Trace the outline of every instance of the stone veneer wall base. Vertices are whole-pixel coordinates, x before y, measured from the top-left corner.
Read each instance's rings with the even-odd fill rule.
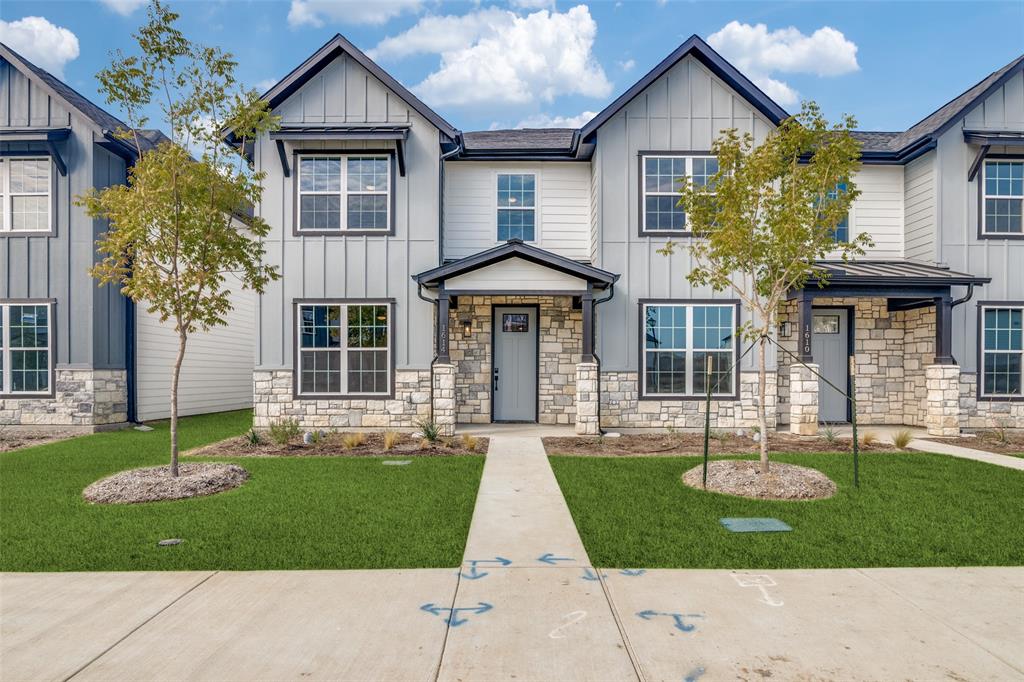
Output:
[[[799,435],[814,435],[818,434],[819,414],[819,380],[815,372],[820,372],[820,366],[812,363],[802,364],[793,363],[790,367],[789,373],[790,421],[789,428],[791,433]]]
[[[960,368],[956,365],[930,365],[925,368],[925,374],[927,391],[926,424],[928,434],[933,436],[956,437],[960,432]]]
[[[0,425],[66,426],[97,427],[125,423],[127,419],[127,370],[70,369],[58,367],[55,371],[54,398],[0,398]]]

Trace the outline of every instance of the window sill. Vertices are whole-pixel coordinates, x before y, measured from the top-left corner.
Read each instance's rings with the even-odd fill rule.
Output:
[[[678,402],[707,401],[706,395],[689,395],[667,394],[641,394],[637,400],[644,401]],[[739,394],[712,394],[711,400],[720,402],[727,401],[739,401]]]
[[[372,394],[308,394],[294,393],[292,397],[296,400],[317,401],[367,400],[393,400],[395,395],[394,389],[388,393]]]
[[[641,238],[648,237],[692,237],[695,235],[690,231],[654,230],[642,230],[638,233]]]
[[[976,399],[980,402],[1024,402],[1024,395],[1005,395],[1001,396],[997,395],[995,396],[981,395]]]
[[[370,236],[394,236],[395,232],[393,228],[389,229],[357,230],[293,230],[293,236],[302,237],[347,237]]]
[[[53,228],[45,230],[6,230],[0,231],[0,237],[21,237],[25,236],[32,237],[51,237],[56,236],[56,232]]]
[[[10,400],[29,399],[52,399],[56,396],[52,391],[47,393],[0,393],[0,399]]]
[[[1024,233],[990,233],[980,232],[978,235],[978,239],[993,240],[1024,240]]]

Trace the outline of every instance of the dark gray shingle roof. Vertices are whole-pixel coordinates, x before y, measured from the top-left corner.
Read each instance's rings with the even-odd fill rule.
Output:
[[[573,140],[577,132],[574,128],[545,128],[543,129],[521,129],[466,132],[463,136],[465,149],[469,151],[507,151],[530,150],[568,151],[572,148]]]
[[[891,151],[890,143],[893,139],[901,134],[897,132],[857,131],[853,131],[851,135],[861,143],[863,151]]]

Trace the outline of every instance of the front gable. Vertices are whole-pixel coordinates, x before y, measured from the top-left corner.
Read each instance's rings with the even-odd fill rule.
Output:
[[[63,100],[53,96],[36,82],[18,69],[14,64],[0,57],[0,127],[15,128],[37,128],[67,127],[71,125],[71,113]]]

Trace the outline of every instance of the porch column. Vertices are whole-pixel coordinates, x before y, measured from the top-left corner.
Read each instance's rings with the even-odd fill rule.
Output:
[[[435,326],[437,363],[444,364],[450,364],[450,346],[449,335],[450,313],[450,297],[445,291],[442,284],[438,289],[438,302],[436,308],[436,322]]]
[[[953,364],[936,364],[925,367],[927,398],[925,421],[928,434],[933,436],[948,437],[959,437],[960,399],[959,381],[960,375],[960,366]]]
[[[432,367],[432,401],[433,421],[438,427],[439,435],[449,437],[454,435],[456,418],[455,377],[456,368],[452,364],[436,362]]]
[[[797,354],[800,361],[806,363],[810,363],[813,361],[812,346],[813,298],[805,290],[801,290],[798,295],[797,301],[798,307],[798,347]]]
[[[951,347],[952,339],[952,300],[949,294],[934,298],[936,327],[935,332],[935,365],[955,365]]]
[[[806,365],[793,363],[790,367],[790,432],[799,435],[816,435],[818,431],[819,415],[819,378],[812,372],[819,372],[819,365],[810,363]]]
[[[593,362],[582,362],[576,365],[576,409],[575,430],[578,435],[600,435],[599,412],[599,388],[598,365]],[[584,311],[588,310],[584,306]]]
[[[595,306],[592,285],[588,285],[587,291],[582,296],[582,322],[583,326],[582,351],[581,363],[595,363],[594,350],[594,322]]]

